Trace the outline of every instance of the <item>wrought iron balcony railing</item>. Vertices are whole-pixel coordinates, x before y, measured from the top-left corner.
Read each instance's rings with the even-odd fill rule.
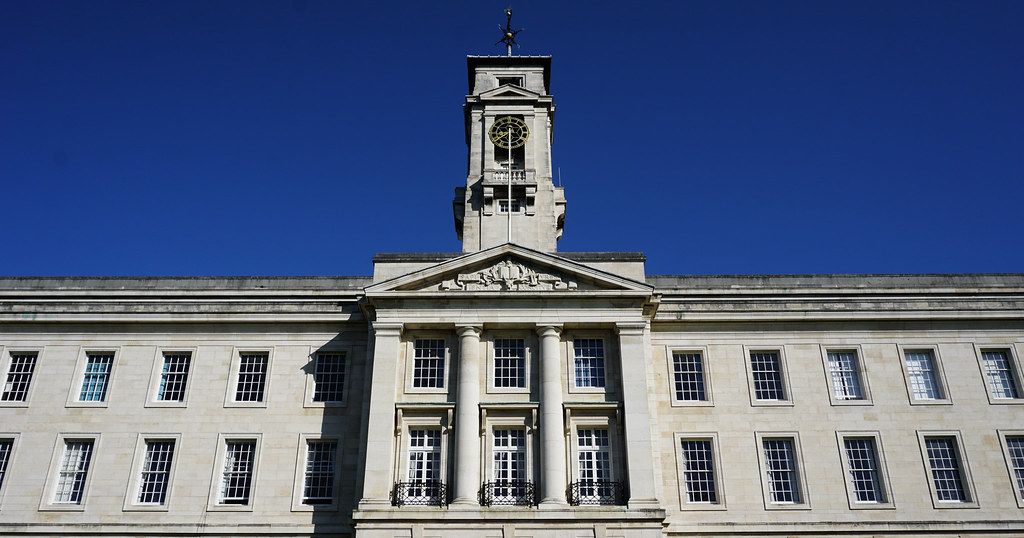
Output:
[[[516,506],[531,506],[536,504],[534,486],[531,481],[492,481],[483,483],[480,492],[480,505],[487,506],[505,505]]]
[[[391,502],[393,506],[444,506],[448,504],[447,497],[447,489],[444,482],[436,480],[401,482],[396,483],[391,494]]]
[[[585,505],[624,505],[626,501],[625,486],[623,482],[602,480],[582,480],[570,483],[567,489],[567,497],[569,504],[574,506]]]

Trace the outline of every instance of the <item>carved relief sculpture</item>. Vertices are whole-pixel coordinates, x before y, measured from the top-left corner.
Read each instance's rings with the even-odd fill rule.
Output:
[[[443,281],[437,288],[444,291],[473,291],[574,290],[578,288],[578,283],[552,274],[538,272],[520,263],[509,260],[504,260],[488,268],[471,273],[459,273],[455,279]]]

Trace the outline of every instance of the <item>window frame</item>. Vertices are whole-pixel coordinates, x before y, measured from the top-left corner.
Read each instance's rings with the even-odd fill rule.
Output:
[[[270,399],[272,378],[275,350],[274,346],[237,346],[232,348],[232,356],[230,365],[224,405],[225,408],[266,408]],[[264,353],[268,356],[263,391],[263,401],[239,401],[235,400],[238,382],[241,359],[241,354],[251,354]]]
[[[874,405],[869,381],[868,369],[862,347],[858,344],[850,345],[829,345],[819,346],[830,403],[833,406],[867,406]],[[861,390],[861,399],[844,399],[836,397],[832,379],[832,374],[828,354],[842,352],[854,352],[857,366],[856,374]]]
[[[0,510],[2,510],[4,497],[10,482],[11,471],[17,454],[20,437],[20,433],[10,432],[0,432],[0,441],[11,441],[11,447],[3,474],[3,479],[0,483]]]
[[[23,354],[34,353],[36,358],[34,364],[31,378],[23,400],[9,401],[0,400],[0,408],[6,407],[17,408],[30,407],[32,398],[38,377],[40,365],[42,361],[45,347],[27,346],[4,346],[0,345],[0,393],[3,393],[3,386],[6,382],[12,362],[11,354]]]
[[[336,435],[327,435],[320,433],[304,433],[298,435],[298,444],[296,452],[296,460],[291,505],[291,512],[336,512],[339,508],[339,502],[340,494],[343,445],[341,437]],[[319,504],[307,504],[303,502],[305,487],[305,472],[308,454],[306,445],[311,441],[332,441],[336,443],[332,485],[333,491],[333,499],[331,503]]]
[[[910,405],[952,405],[953,403],[938,346],[933,344],[913,345],[897,344],[901,368]],[[906,353],[919,351],[930,351],[934,363],[935,375],[942,398],[932,399],[918,399],[914,397],[910,374],[907,366]]]
[[[453,345],[454,339],[452,334],[440,331],[411,331],[403,335],[405,352],[405,394],[447,394],[452,386],[455,373],[453,371],[458,359],[456,346]],[[441,387],[414,387],[415,346],[416,340],[443,340],[445,344],[444,371]]]
[[[54,443],[45,486],[38,510],[43,511],[60,511],[79,512],[84,511],[90,497],[91,489],[91,484],[96,474],[97,457],[100,451],[102,437],[100,433],[74,432],[62,432],[57,435]],[[87,474],[80,502],[76,504],[53,502],[59,480],[58,474],[62,463],[67,441],[91,441],[93,445]]]
[[[713,389],[711,378],[711,369],[707,346],[665,346],[666,364],[668,374],[668,384],[671,406],[676,407],[707,407],[714,406]],[[700,354],[701,358],[705,400],[678,400],[675,382],[675,364],[674,357],[676,353],[691,354]]]
[[[198,359],[198,347],[161,347],[157,346],[155,350],[149,388],[144,406],[148,408],[183,408],[188,406],[190,392],[193,382],[195,369]],[[180,401],[158,400],[157,396],[159,392],[165,354],[181,354],[190,353],[190,359],[188,373],[184,390],[184,399]]]
[[[495,74],[495,78],[496,84],[495,89],[499,88],[504,85],[510,85],[525,89],[525,75],[521,74],[511,75],[499,74]],[[503,79],[517,79],[518,83],[501,82]]]
[[[743,359],[747,376],[747,382],[750,405],[756,407],[794,407],[792,384],[791,384],[784,345],[774,346],[757,346],[743,345]],[[779,359],[780,377],[785,398],[777,400],[761,400],[756,397],[756,391],[751,360],[752,353],[777,353]]]
[[[124,511],[153,512],[164,512],[169,511],[175,485],[175,477],[177,464],[181,457],[180,451],[181,447],[181,433],[138,433],[130,475],[122,509]],[[170,465],[165,502],[160,504],[139,503],[137,499],[141,485],[141,475],[147,452],[147,444],[150,440],[154,442],[165,441],[170,441],[174,443],[174,453]]]
[[[806,475],[806,465],[802,450],[799,433],[795,431],[755,431],[754,435],[762,488],[762,494],[765,510],[808,510],[812,508],[810,498],[811,498]],[[793,444],[793,453],[796,476],[795,484],[800,488],[800,502],[788,503],[777,503],[772,500],[770,487],[767,476],[767,464],[764,452],[764,440],[790,440]]]
[[[603,429],[608,431],[610,463],[610,481],[625,481],[626,473],[625,467],[626,462],[621,439],[622,433],[620,425],[615,416],[597,411],[598,414],[579,414],[588,412],[587,408],[569,410],[569,435],[567,439],[570,458],[568,469],[569,473],[569,483],[580,481],[579,456],[578,438],[580,429]]]
[[[1012,343],[1004,344],[975,344],[973,346],[982,379],[982,383],[989,403],[993,405],[1024,405],[1024,375],[1022,375],[1021,366],[1015,347]],[[1006,352],[1007,360],[1011,370],[1011,378],[1016,385],[1017,398],[994,398],[989,384],[983,357],[984,352]]]
[[[262,448],[262,433],[219,433],[217,440],[218,445],[214,462],[208,501],[206,509],[209,512],[217,511],[230,512],[252,512],[256,503],[259,483],[259,470]],[[220,501],[220,488],[224,472],[227,444],[229,442],[245,442],[254,440],[255,446],[253,460],[252,476],[249,493],[249,502],[245,504],[225,504]]]
[[[530,393],[532,384],[531,380],[532,372],[531,364],[533,357],[533,351],[536,347],[536,341],[527,334],[513,331],[493,331],[486,337],[487,369],[487,376],[486,394],[505,394]],[[499,387],[495,386],[496,349],[495,340],[523,340],[524,346],[524,387]]]
[[[884,453],[880,431],[874,431],[840,430],[836,432],[837,443],[844,482],[847,494],[849,509],[854,510],[891,510],[897,508],[893,496],[890,477]],[[845,444],[847,439],[869,439],[873,441],[874,445],[879,487],[886,501],[873,503],[858,501],[850,478],[851,471]]]
[[[1024,430],[1017,429],[1013,430],[1009,430],[999,429],[997,433],[1004,458],[1010,482],[1010,486],[1013,491],[1018,508],[1024,509],[1024,494],[1018,486],[1016,477],[1014,474],[1014,469],[1011,455],[1009,451],[1008,437],[1019,437],[1024,438]]]
[[[917,434],[919,447],[921,452],[922,462],[934,509],[975,509],[980,508],[977,498],[977,490],[974,484],[968,458],[966,454],[960,430],[917,430]],[[960,466],[959,470],[960,478],[967,499],[961,502],[951,501],[942,501],[938,499],[930,462],[925,441],[930,438],[952,438],[954,442],[954,447]]]
[[[719,439],[717,432],[675,432],[673,436],[676,466],[677,489],[679,498],[679,509],[685,511],[719,511],[727,509],[724,480],[723,481]],[[682,441],[706,441],[711,443],[712,464],[713,468],[712,472],[715,483],[715,494],[717,499],[716,503],[697,503],[689,502],[687,494],[684,476],[684,464],[681,445]]]
[[[326,345],[310,351],[307,355],[309,369],[306,374],[303,403],[303,408],[347,407],[352,377],[354,346],[342,346]],[[342,389],[342,399],[335,401],[325,401],[319,402],[313,400],[316,391],[315,378],[317,361],[320,354],[343,354],[345,367],[344,379]]]
[[[616,368],[619,363],[618,356],[618,339],[612,337],[609,333],[601,331],[584,331],[563,331],[561,338],[564,357],[564,363],[566,367],[566,376],[567,390],[569,394],[610,394],[616,392],[619,382],[619,376]],[[603,340],[603,356],[605,377],[603,387],[577,387],[575,371],[575,342],[577,340]]]
[[[65,405],[68,408],[80,407],[107,408],[113,395],[116,375],[121,354],[121,346],[80,346],[78,353],[74,375]],[[106,388],[103,401],[83,401],[79,399],[85,382],[85,373],[89,355],[109,354],[113,355],[108,376]]]

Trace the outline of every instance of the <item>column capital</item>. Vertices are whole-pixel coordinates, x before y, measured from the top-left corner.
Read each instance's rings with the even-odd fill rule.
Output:
[[[457,334],[461,337],[466,335],[468,333],[472,333],[472,335],[479,337],[482,332],[482,324],[478,323],[468,323],[464,324],[455,324]]]
[[[616,329],[618,335],[628,335],[632,336],[641,335],[649,326],[648,322],[644,321],[630,321],[628,322],[616,322]]]
[[[404,327],[403,323],[389,322],[382,322],[376,321],[371,323],[375,335],[400,335]]]
[[[537,334],[540,336],[552,335],[557,336],[561,334],[562,328],[562,324],[538,324],[536,330]]]

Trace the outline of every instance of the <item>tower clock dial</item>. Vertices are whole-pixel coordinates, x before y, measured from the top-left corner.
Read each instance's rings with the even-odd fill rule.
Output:
[[[522,119],[512,116],[503,116],[496,119],[488,132],[490,139],[495,146],[506,149],[522,147],[529,138],[530,131],[527,125]]]

